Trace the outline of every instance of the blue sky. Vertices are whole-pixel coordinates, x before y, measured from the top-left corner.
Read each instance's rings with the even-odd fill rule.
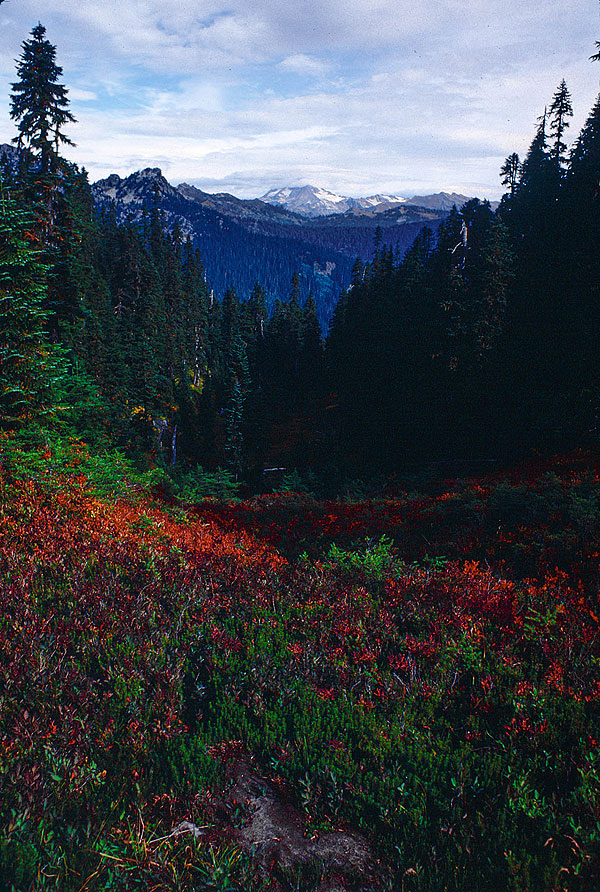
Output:
[[[190,182],[211,192],[229,191],[242,197],[259,196],[272,187],[310,183],[353,196],[387,192],[406,195],[443,190],[497,198],[501,192],[498,171],[507,153],[526,152],[538,118],[564,76],[572,93],[575,115],[568,135],[574,140],[599,90],[600,64],[588,61],[600,36],[600,6],[596,0],[292,0],[77,0],[7,0],[0,7],[0,133],[0,143],[14,136],[8,97],[22,43],[40,20],[56,50],[77,122],[67,133],[78,144],[68,155],[89,170],[91,180],[116,172],[122,175],[146,166],[160,166],[171,183]]]

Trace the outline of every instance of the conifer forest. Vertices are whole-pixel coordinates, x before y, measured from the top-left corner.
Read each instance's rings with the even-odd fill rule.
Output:
[[[62,157],[78,134],[56,48],[39,23],[23,41],[8,102],[16,136],[0,164],[0,892],[551,892],[599,892],[600,876],[600,97],[579,134],[570,134],[571,95],[564,80],[548,98],[525,157],[509,154],[499,174],[505,192],[497,207],[475,197],[421,229],[406,252],[377,231],[368,258],[355,260],[328,324],[299,262],[284,293],[269,293],[264,283],[216,294],[202,260],[212,249],[168,221],[157,189],[140,217],[122,218],[110,204],[95,202],[87,171]]]

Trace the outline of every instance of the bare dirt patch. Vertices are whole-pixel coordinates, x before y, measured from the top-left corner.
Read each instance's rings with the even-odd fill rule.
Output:
[[[382,866],[374,857],[368,842],[362,835],[345,827],[322,833],[309,833],[307,815],[289,801],[282,786],[261,776],[249,757],[244,757],[230,766],[231,787],[228,794],[228,810],[236,809],[240,816],[239,825],[235,830],[235,838],[240,847],[252,853],[270,873],[276,866],[290,877],[303,876],[307,884],[301,887],[321,892],[341,892],[350,888],[360,892],[374,892],[381,887],[384,874]]]

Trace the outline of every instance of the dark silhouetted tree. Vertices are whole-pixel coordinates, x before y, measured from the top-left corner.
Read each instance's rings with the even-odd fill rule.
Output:
[[[554,96],[549,111],[549,130],[550,134],[553,139],[553,144],[551,152],[552,157],[557,168],[562,169],[564,165],[566,152],[566,145],[563,139],[565,131],[569,125],[568,119],[573,115],[572,103],[570,94],[564,79],[563,79]]]
[[[518,153],[511,153],[505,160],[500,172],[501,180],[502,184],[507,188],[511,197],[514,195],[518,185],[521,167]]]

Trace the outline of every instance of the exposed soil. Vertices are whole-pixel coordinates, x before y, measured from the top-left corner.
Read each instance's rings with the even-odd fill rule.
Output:
[[[344,828],[310,835],[307,816],[289,801],[278,785],[260,775],[249,758],[244,757],[229,766],[232,783],[228,796],[229,810],[238,809],[242,817],[235,831],[236,842],[247,851],[253,851],[255,856],[270,872],[275,864],[292,876],[303,872],[311,877],[314,884],[307,887],[318,892],[343,892],[350,888],[358,892],[375,892],[380,889],[384,873],[382,866],[374,857],[367,840],[357,832]]]

